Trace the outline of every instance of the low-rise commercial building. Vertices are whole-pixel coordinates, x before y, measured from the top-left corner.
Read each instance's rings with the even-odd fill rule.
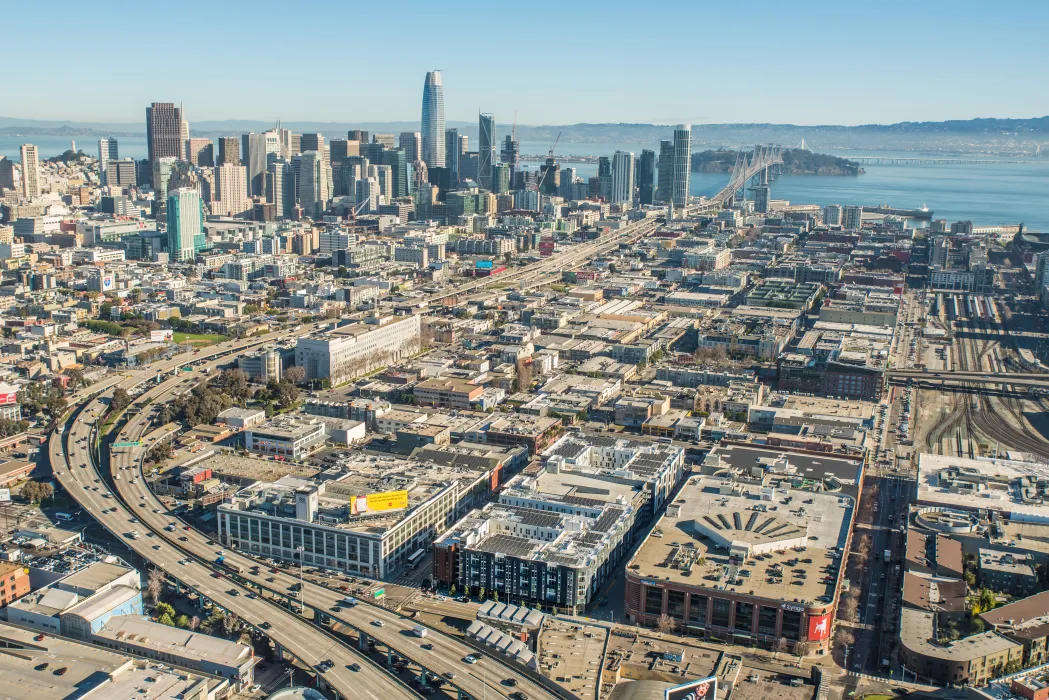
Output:
[[[288,415],[280,416],[260,425],[252,426],[245,431],[245,447],[250,451],[275,455],[289,459],[299,459],[310,454],[323,445],[327,437],[326,426],[321,420],[314,418],[304,418]]]
[[[302,561],[308,565],[385,578],[403,569],[417,552],[427,549],[437,535],[487,499],[493,487],[493,476],[486,464],[475,465],[465,460],[446,467],[409,460],[356,454],[323,472],[316,480],[286,477],[272,483],[255,483],[236,492],[218,507],[219,539],[225,544],[253,554],[299,562],[298,547],[303,547]]]
[[[106,648],[147,658],[228,679],[235,689],[245,689],[253,683],[254,668],[258,660],[251,646],[191,631],[168,626],[135,616],[124,615],[110,618],[93,636],[92,641]]]
[[[782,638],[800,655],[826,652],[830,647],[836,595],[841,573],[841,556],[846,547],[855,502],[846,496],[790,488],[792,481],[758,470],[745,479],[692,477],[627,564],[626,613],[637,624],[652,625],[663,615],[669,615],[683,633],[771,648]]]

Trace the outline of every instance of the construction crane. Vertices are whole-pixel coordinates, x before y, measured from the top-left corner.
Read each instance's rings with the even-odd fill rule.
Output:
[[[557,136],[554,143],[549,150],[547,158],[547,165],[553,165],[554,153],[557,145],[561,136],[561,131]],[[542,187],[547,175],[548,175],[553,168],[549,167],[544,172],[538,183],[537,188],[541,196],[542,191]]]
[[[364,207],[370,203],[370,198],[363,201],[352,208],[347,216],[348,220],[355,223],[357,216]]]

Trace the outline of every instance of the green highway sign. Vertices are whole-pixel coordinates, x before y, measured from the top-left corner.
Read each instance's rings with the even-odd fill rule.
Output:
[[[373,597],[374,599],[378,599],[384,596],[385,595],[384,588],[379,588],[373,593]]]
[[[136,447],[140,447],[141,444],[140,441],[132,441],[130,442],[117,442],[113,443],[112,448]]]

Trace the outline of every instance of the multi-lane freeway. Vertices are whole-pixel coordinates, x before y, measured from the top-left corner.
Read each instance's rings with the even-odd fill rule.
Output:
[[[107,483],[100,477],[91,460],[91,428],[103,414],[104,408],[100,402],[91,402],[86,408],[75,413],[52,438],[49,450],[54,476],[94,518],[115,536],[123,539],[129,548],[182,583],[259,629],[267,622],[266,634],[278,645],[304,663],[313,667],[330,658],[334,665],[323,677],[342,697],[384,697],[411,698],[417,695],[335,637],[293,614],[267,602],[247,597],[248,592],[224,579],[214,578],[212,567],[191,558],[133,521],[139,517],[113,495]],[[139,530],[148,535],[136,540],[125,535],[133,530]]]
[[[314,327],[225,343],[203,352],[188,353],[110,378],[73,396],[74,403],[82,404],[56,432],[49,449],[55,476],[89,514],[144,559],[271,637],[281,648],[312,667],[330,658],[333,667],[320,675],[339,694],[350,697],[414,697],[415,693],[368,659],[365,653],[369,639],[388,650],[388,658],[404,657],[425,671],[426,677],[441,676],[445,685],[468,697],[507,697],[550,698],[558,695],[521,672],[488,656],[476,664],[466,659],[477,650],[451,637],[430,631],[424,640],[413,635],[414,622],[386,609],[368,604],[344,606],[345,592],[306,582],[301,593],[290,592],[298,579],[290,573],[234,552],[223,552],[224,559],[241,567],[242,573],[236,582],[226,577],[231,573],[215,562],[220,547],[171,513],[149,490],[140,466],[147,447],[120,448],[95,458],[96,429],[108,410],[107,400],[118,386],[133,393],[147,387],[134,403],[158,405],[200,380],[197,374],[186,376],[176,370],[189,363],[211,367],[253,347],[285,337],[310,332]],[[648,218],[591,243],[580,245],[563,254],[501,277],[525,289],[548,283],[550,273],[581,265],[610,248],[645,236],[659,224]],[[319,613],[314,620],[331,619],[357,631],[359,650],[293,612],[295,605],[278,605],[273,599],[288,599],[300,594],[307,606]],[[149,428],[149,412],[131,415],[115,442],[136,442]],[[482,290],[489,280],[468,283],[425,298],[429,302]]]
[[[63,437],[70,467],[64,467],[60,439],[52,443],[52,458],[57,477],[86,510],[142,557],[267,634],[290,653],[311,665],[330,657],[336,666],[323,677],[338,691],[342,673],[354,673],[358,691],[370,681],[390,683],[390,677],[370,666],[361,654],[267,599],[272,596],[297,598],[291,590],[299,577],[234,552],[222,552],[225,560],[242,567],[242,584],[226,578],[230,572],[214,563],[222,547],[171,514],[149,490],[140,466],[146,447],[113,449],[108,474],[100,474],[93,461],[94,428],[107,409],[102,397],[92,400],[66,427]],[[530,678],[488,657],[476,664],[464,660],[475,650],[463,643],[432,631],[423,640],[413,635],[414,622],[386,609],[366,604],[350,607],[341,605],[346,593],[306,582],[301,593],[306,605],[361,633],[389,650],[390,654],[410,659],[429,673],[442,676],[444,683],[472,697],[506,697],[521,691],[531,699],[555,696]],[[157,405],[200,380],[194,376],[176,375],[138,397],[136,404],[150,399]],[[114,441],[133,442],[147,430],[149,412],[141,412],[131,417]],[[278,622],[281,635],[297,630],[296,638],[277,637]],[[127,535],[135,529],[147,536],[133,540]],[[362,669],[357,672],[350,670],[355,663]],[[378,680],[367,677],[374,673],[380,674]],[[309,654],[310,650],[321,650],[319,655]],[[296,622],[289,627],[287,616]]]
[[[439,675],[446,687],[464,696],[550,698],[561,695],[506,664],[487,656],[476,664],[467,659],[477,651],[461,641],[431,630],[423,640],[413,634],[416,622],[372,604],[344,605],[345,592],[305,581],[300,592],[291,592],[299,580],[297,574],[235,552],[222,552],[225,561],[241,568],[234,581],[229,570],[215,562],[222,547],[177,517],[149,489],[140,468],[148,445],[97,454],[98,428],[108,413],[108,400],[117,387],[139,394],[132,406],[159,405],[199,381],[199,374],[186,375],[177,371],[187,363],[211,368],[261,344],[314,331],[317,325],[230,342],[152,364],[146,369],[116,374],[73,395],[74,411],[57,429],[51,441],[50,456],[56,478],[89,514],[142,558],[269,636],[281,649],[313,667],[330,658],[333,667],[318,674],[339,694],[346,697],[417,697],[416,693],[374,662],[368,654],[369,641],[386,648],[388,661],[399,655],[423,670],[424,680]],[[426,303],[481,292],[492,282],[512,282],[522,290],[549,283],[551,274],[582,265],[611,248],[634,241],[652,232],[659,223],[650,218],[632,223],[615,233],[499,277],[468,282],[422,298]],[[150,428],[149,411],[129,412],[127,421],[114,442],[137,442]],[[330,619],[356,631],[358,648],[331,633],[322,623]],[[315,612],[313,623],[295,612],[299,609],[290,601],[298,596]]]

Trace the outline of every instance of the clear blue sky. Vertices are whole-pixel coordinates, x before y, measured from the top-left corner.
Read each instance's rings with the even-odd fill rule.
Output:
[[[496,113],[500,123],[509,123],[516,110],[521,124],[562,124],[580,122],[752,122],[849,124],[978,117],[1031,117],[1049,114],[1049,1],[1033,0],[993,3],[958,1],[813,2],[752,0],[714,3],[676,0],[580,2],[417,1],[383,2],[232,0],[57,2],[10,2],[5,9],[5,55],[18,58],[0,104],[0,116],[85,121],[144,121],[144,106],[152,101],[184,102],[189,120],[235,119],[343,121],[419,120],[422,82],[428,69],[443,69],[447,119],[474,120],[479,109]]]

